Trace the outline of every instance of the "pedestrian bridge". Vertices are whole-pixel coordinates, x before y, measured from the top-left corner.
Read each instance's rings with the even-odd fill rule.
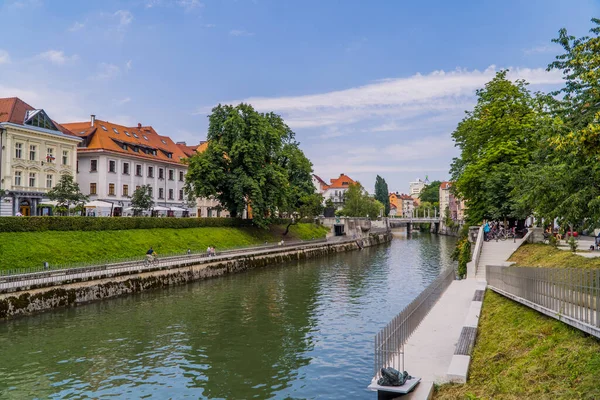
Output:
[[[442,221],[440,217],[398,217],[396,218],[389,218],[389,224],[390,228],[401,227],[416,224],[427,223],[431,223],[438,224]]]

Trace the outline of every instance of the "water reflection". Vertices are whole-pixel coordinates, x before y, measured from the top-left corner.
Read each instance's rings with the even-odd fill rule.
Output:
[[[388,245],[324,258],[257,270],[244,274],[53,312],[0,324],[0,398],[94,398],[112,396],[127,398],[342,398],[371,396],[364,390],[372,374],[372,342],[374,334],[423,289],[443,268],[453,266],[449,258],[453,242],[451,238],[415,234],[411,239],[401,236]]]

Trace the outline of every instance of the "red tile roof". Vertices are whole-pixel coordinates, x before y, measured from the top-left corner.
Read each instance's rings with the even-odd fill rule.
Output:
[[[87,138],[87,147],[83,148],[78,148],[78,152],[86,152],[102,150],[125,154],[132,156],[172,163],[180,163],[188,156],[167,136],[161,136],[150,126],[146,126],[128,127],[109,122],[96,119],[93,127],[90,122],[79,122],[62,124],[76,136]],[[156,150],[156,155],[151,153],[147,154],[143,152],[144,148],[149,149]],[[172,158],[168,157],[165,153],[172,153]],[[127,144],[127,149],[123,149],[123,144]],[[141,149],[135,153],[134,148]]]
[[[452,186],[452,182],[445,181],[440,184],[440,188],[443,190],[445,190],[451,187]]]
[[[325,185],[324,189],[335,188],[348,188],[349,186],[350,185],[355,183],[355,181],[351,179],[351,178],[344,174],[340,174],[339,178],[331,179],[330,180],[331,183],[329,185]]]
[[[8,122],[21,125],[24,123],[27,111],[35,110],[33,107],[24,102],[20,99],[16,97],[10,98],[0,98],[0,122]]]

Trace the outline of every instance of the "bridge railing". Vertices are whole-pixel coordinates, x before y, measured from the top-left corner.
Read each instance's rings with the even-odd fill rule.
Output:
[[[455,270],[451,268],[444,271],[378,333],[376,334],[374,342],[374,365],[375,381],[381,377],[381,369],[387,367],[392,367],[400,371],[404,371],[404,345],[437,301],[455,278]]]

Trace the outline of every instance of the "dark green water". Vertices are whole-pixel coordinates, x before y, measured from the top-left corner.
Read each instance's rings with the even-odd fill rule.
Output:
[[[388,245],[312,260],[276,266],[218,279],[83,306],[0,323],[0,399],[58,398],[150,398],[154,399],[211,398],[237,399],[256,398],[376,398],[374,394],[365,390],[373,374],[373,338],[376,332],[406,305],[444,268],[453,266],[450,256],[454,243],[452,238],[424,235],[411,238],[399,237]]]

